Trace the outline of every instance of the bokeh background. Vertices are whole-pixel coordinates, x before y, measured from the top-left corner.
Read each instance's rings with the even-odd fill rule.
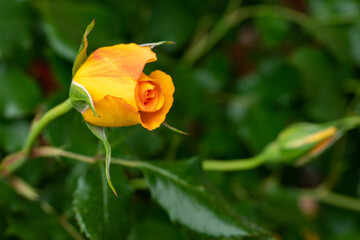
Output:
[[[316,123],[339,119],[359,113],[360,65],[360,0],[263,0],[197,1],[191,0],[155,1],[139,0],[128,1],[108,0],[0,0],[0,158],[21,148],[34,116],[66,99],[71,81],[71,68],[85,29],[92,19],[96,19],[95,28],[88,37],[90,52],[99,47],[121,43],[145,43],[169,40],[177,44],[155,47],[159,61],[146,65],[145,74],[159,68],[172,76],[176,88],[174,104],[167,117],[167,123],[191,134],[187,136],[175,133],[164,127],[150,132],[140,126],[109,129],[108,134],[114,156],[127,159],[156,160],[171,162],[196,156],[202,159],[229,159],[246,158],[256,155],[286,127],[293,123],[306,121]],[[302,167],[279,164],[266,165],[252,170],[227,173],[212,172],[208,174],[224,196],[245,216],[277,234],[278,239],[336,240],[349,240],[360,239],[360,206],[356,212],[319,201],[314,198],[304,199],[300,191],[326,185],[329,190],[359,199],[360,195],[359,131],[355,129],[318,158]],[[77,226],[71,211],[72,192],[81,169],[75,161],[60,158],[56,161],[40,159],[28,163],[16,173],[40,191],[40,195],[60,213],[64,213]],[[40,210],[24,211],[21,207],[12,205],[4,190],[0,195],[0,239],[69,239],[68,235],[59,227],[54,219]],[[173,224],[163,210],[154,203],[146,190],[135,191],[132,203],[132,228],[127,239],[196,239],[179,225]],[[41,144],[62,147],[70,151],[91,156],[98,154],[103,148],[85,125],[80,114],[73,110],[50,124],[41,136]],[[129,176],[138,176],[139,172],[130,172]]]

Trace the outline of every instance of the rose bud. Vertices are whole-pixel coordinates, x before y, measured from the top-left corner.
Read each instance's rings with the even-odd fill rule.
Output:
[[[175,90],[171,77],[158,69],[147,76],[143,71],[145,64],[157,60],[156,55],[149,46],[141,46],[131,43],[99,48],[91,54],[76,72],[73,78],[73,82],[86,89],[90,95],[96,113],[95,116],[89,107],[82,113],[86,121],[94,125],[104,127],[119,127],[140,124],[146,129],[151,130],[159,127],[164,121],[173,103],[173,94]]]
[[[293,162],[297,165],[301,165],[305,163],[311,159],[317,156],[329,147],[338,139],[343,135],[343,132],[338,129],[334,123],[321,124],[305,123],[299,123],[291,126],[284,130],[278,137],[277,142],[283,161],[291,163]]]

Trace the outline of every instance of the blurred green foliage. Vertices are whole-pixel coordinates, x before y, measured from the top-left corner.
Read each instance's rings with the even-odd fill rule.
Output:
[[[38,189],[39,197],[31,202],[16,193],[16,181],[9,177],[0,179],[0,239],[121,239],[136,240],[229,238],[243,235],[253,239],[268,239],[273,237],[253,234],[266,229],[279,239],[333,240],[360,239],[360,211],[344,209],[344,199],[323,198],[317,193],[324,189],[360,200],[359,130],[352,131],[317,159],[301,167],[270,164],[251,170],[228,173],[203,172],[195,156],[201,159],[233,159],[250,157],[257,154],[286,127],[293,123],[331,121],[359,114],[360,75],[360,0],[274,0],[186,1],[48,0],[0,0],[0,158],[21,149],[33,117],[68,98],[72,65],[85,29],[92,19],[96,19],[96,26],[88,38],[90,51],[102,46],[128,42],[145,43],[165,40],[174,41],[177,45],[166,45],[154,48],[159,61],[146,65],[145,73],[158,68],[172,76],[176,88],[174,104],[166,119],[169,124],[188,132],[190,136],[180,135],[163,128],[150,132],[139,126],[109,129],[107,133],[114,157],[126,159],[149,161],[149,165],[143,167],[144,175],[136,169],[113,166],[112,171],[113,182],[119,193],[119,198],[115,198],[106,184],[101,165],[89,165],[64,157],[35,159],[27,163],[14,174]],[[62,147],[71,152],[94,156],[103,154],[102,146],[86,127],[79,112],[71,111],[50,124],[41,136],[39,144]],[[150,190],[144,190],[137,180],[144,176]],[[304,194],[304,189],[316,189],[310,194]],[[245,224],[248,220],[262,228]]]

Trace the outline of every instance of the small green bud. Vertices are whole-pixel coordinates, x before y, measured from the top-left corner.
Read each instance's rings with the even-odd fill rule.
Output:
[[[339,138],[343,134],[332,124],[321,124],[303,123],[299,123],[289,127],[282,132],[277,139],[277,143],[282,157],[282,161],[290,163],[294,162],[296,160],[296,165],[300,165],[320,154]]]

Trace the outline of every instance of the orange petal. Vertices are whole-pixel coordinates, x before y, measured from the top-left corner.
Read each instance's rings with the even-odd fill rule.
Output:
[[[164,101],[164,97],[160,86],[152,80],[150,81],[140,81],[137,85],[135,91],[135,97],[138,108],[139,111],[150,112],[154,112],[162,108]]]
[[[95,110],[99,116],[95,117],[91,111],[92,110],[88,110],[83,114],[85,121],[97,126],[108,127],[118,127],[135,125],[140,123],[140,115],[137,110],[131,105],[124,100],[120,98],[110,96],[106,96],[106,97],[99,101],[94,101]]]
[[[169,111],[173,103],[173,94],[175,90],[172,80],[172,78],[168,75],[161,71],[158,70],[153,72],[149,75],[150,80],[154,82],[161,88],[164,98],[164,103],[161,109],[155,112],[140,112],[141,118],[141,125],[149,130],[152,130],[160,126],[163,121],[165,120],[166,116],[166,115]]]
[[[89,92],[94,102],[102,100],[105,96],[111,96],[121,98],[131,105],[137,109],[137,107],[134,96],[135,89],[137,82],[128,76],[120,77],[116,78],[110,77],[86,77],[80,76],[76,74],[73,80],[74,81],[82,85]]]
[[[156,88],[158,95],[158,102],[155,109],[152,111],[151,112],[157,111],[158,110],[163,106],[165,98],[164,100],[164,98],[162,89],[159,84],[159,81],[151,78],[145,74],[143,72],[142,74],[138,80],[136,80],[140,83],[141,82],[150,82],[156,86]],[[161,72],[160,70],[159,72]],[[141,111],[143,111],[142,109]],[[139,107],[139,104],[138,105]],[[140,109],[139,110],[140,112]]]
[[[141,47],[137,45],[132,43],[133,44],[121,44],[113,46],[100,48],[93,52],[85,62],[79,69],[76,73],[76,75],[84,77],[106,77],[117,78],[125,76],[128,76],[135,80],[140,77],[144,67],[146,63],[156,61],[156,54],[148,47]]]

